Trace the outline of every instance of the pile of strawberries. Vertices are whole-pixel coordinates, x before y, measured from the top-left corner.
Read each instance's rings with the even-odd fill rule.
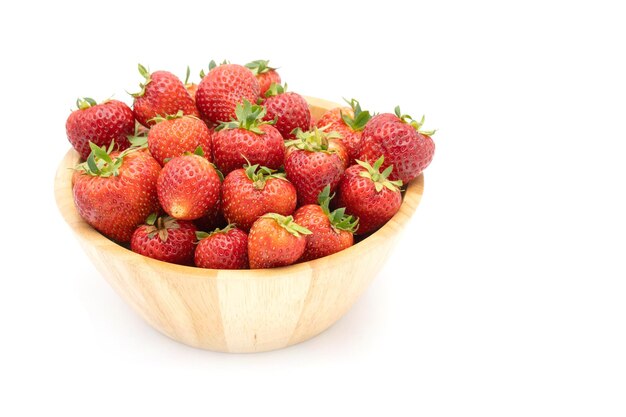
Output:
[[[417,177],[431,162],[434,152],[432,132],[421,131],[422,122],[400,112],[372,115],[353,99],[347,107],[333,108],[315,122],[304,98],[295,92],[287,92],[278,73],[264,61],[255,61],[243,66],[224,62],[220,66],[212,62],[207,73],[202,72],[199,84],[184,82],[168,71],[150,72],[140,64],[141,90],[133,95],[133,109],[118,100],[108,100],[99,104],[89,98],[79,99],[66,124],[67,137],[84,161],[76,167],[73,178],[73,197],[80,216],[104,235],[140,254],[167,262],[219,269],[271,268],[324,257],[353,245],[355,235],[366,235],[383,226],[400,208],[402,201],[401,187]]]

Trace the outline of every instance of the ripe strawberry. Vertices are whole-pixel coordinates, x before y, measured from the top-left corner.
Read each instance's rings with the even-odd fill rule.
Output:
[[[202,79],[198,87],[196,95],[196,103],[203,119],[215,123],[219,123],[229,121],[235,117],[235,110],[236,106],[246,100],[255,104],[260,96],[260,89],[259,84],[255,77],[250,70],[242,66],[234,64],[224,64],[215,67],[208,72]]]
[[[149,131],[147,139],[150,152],[155,159],[163,165],[165,159],[180,156],[186,152],[192,152],[200,146],[210,157],[211,151],[211,132],[203,121],[194,116],[183,115],[182,110],[177,113],[178,114],[155,118],[156,124]]]
[[[135,122],[132,110],[125,104],[116,100],[109,100],[98,104],[91,98],[79,98],[76,102],[78,109],[72,112],[66,121],[66,132],[69,141],[83,159],[87,159],[91,151],[89,141],[98,146],[108,146],[114,141],[115,147],[119,152],[126,149],[131,145],[127,137],[133,135]]]
[[[347,101],[350,107],[335,108],[328,111],[323,115],[317,123],[318,128],[328,126],[328,129],[335,131],[342,135],[342,141],[346,147],[349,155],[349,164],[352,165],[359,154],[362,132],[368,122],[371,118],[369,111],[363,111],[358,101],[354,99]]]
[[[293,92],[285,92],[286,88],[278,84],[273,84],[265,94],[265,99],[263,104],[267,112],[263,120],[276,120],[275,126],[285,139],[290,139],[295,137],[294,129],[298,128],[304,131],[310,130],[310,111],[306,100],[298,94]]]
[[[357,164],[347,169],[339,186],[338,206],[345,207],[345,212],[358,217],[359,221],[359,227],[355,234],[365,234],[378,229],[394,216],[402,204],[402,197],[399,187],[403,186],[401,180],[391,181],[389,177],[393,167],[389,166],[381,174],[380,169],[384,162],[384,158],[382,155],[372,166],[368,163],[357,160]]]
[[[148,217],[145,224],[138,227],[132,235],[131,244],[131,250],[142,255],[155,259],[167,262],[184,265],[192,265],[194,257],[196,236],[196,227],[192,222],[177,220],[169,216],[158,216],[155,212]]]
[[[333,192],[337,186],[345,169],[344,163],[338,154],[329,147],[329,140],[338,137],[335,132],[327,133],[319,129],[307,132],[297,131],[297,139],[286,142],[287,150],[284,165],[287,177],[293,184],[297,191],[299,205],[314,204],[319,194],[326,185],[330,185],[330,191]]]
[[[134,98],[133,110],[136,120],[148,128],[156,122],[153,119],[157,116],[162,116],[175,114],[180,110],[186,115],[198,116],[198,112],[192,98],[181,81],[172,73],[165,71],[156,71],[150,74],[146,68],[139,64],[138,66],[140,74],[145,78],[144,82],[140,84],[141,91],[137,93],[131,94]]]
[[[223,123],[218,127],[213,139],[213,154],[215,163],[221,171],[225,174],[241,167],[248,162],[252,164],[260,164],[276,170],[283,164],[285,148],[284,141],[277,129],[267,122],[261,121],[266,112],[262,106],[252,105],[245,99],[243,103],[236,106],[236,119],[227,123]]]
[[[268,213],[256,220],[250,230],[248,238],[248,256],[251,269],[276,267],[289,265],[295,263],[301,257],[305,250],[306,246],[306,235],[312,234],[309,230],[295,223],[292,216],[285,217],[275,213]]]
[[[196,235],[199,241],[195,253],[195,265],[202,268],[217,269],[248,269],[248,255],[247,251],[248,241],[248,234],[237,228],[232,224],[230,224],[223,229],[217,229],[210,233],[201,232],[197,232]]]
[[[326,186],[318,198],[319,205],[315,204],[306,205],[299,208],[294,215],[294,221],[300,225],[308,229],[313,233],[306,237],[307,241],[305,252],[299,261],[307,261],[323,257],[340,251],[353,245],[353,234],[358,226],[358,219],[345,215],[345,208],[340,208],[331,212],[329,207],[330,201],[334,197],[330,195],[330,187]]]
[[[200,218],[206,215],[214,209],[219,199],[220,177],[211,163],[204,158],[201,152],[197,154],[187,154],[173,158],[165,164],[157,181],[157,188],[159,201],[163,209],[174,218],[185,220],[192,220]]]
[[[434,155],[435,145],[431,137],[435,131],[424,131],[420,130],[424,120],[424,116],[420,122],[413,120],[410,116],[401,114],[399,107],[395,107],[395,116],[389,113],[376,115],[370,120],[363,131],[362,141],[359,155],[359,159],[365,161],[374,161],[382,155],[385,160],[383,168],[393,165],[393,171],[389,178],[393,180],[400,179],[405,184],[420,175],[423,170],[430,164]]]
[[[261,96],[264,96],[266,91],[268,90],[273,83],[280,84],[281,80],[280,75],[276,72],[276,68],[269,67],[269,60],[257,60],[249,63],[244,66],[249,69],[250,69],[257,79],[259,83],[260,87],[260,92]]]
[[[158,210],[159,206],[157,196],[156,183],[161,167],[150,155],[147,151],[130,149],[123,152],[111,152],[112,146],[108,151],[91,143],[92,152],[84,163],[77,166],[73,179],[73,194],[76,207],[81,217],[107,237],[120,242],[128,242],[137,226],[143,222],[149,214]]]
[[[292,184],[286,179],[284,174],[277,173],[266,167],[261,167],[257,164],[233,171],[227,175],[222,185],[221,192],[224,217],[231,223],[236,223],[242,230],[249,230],[253,223],[261,216],[269,212],[273,212],[283,215],[291,215],[296,207],[297,199],[296,190]]]

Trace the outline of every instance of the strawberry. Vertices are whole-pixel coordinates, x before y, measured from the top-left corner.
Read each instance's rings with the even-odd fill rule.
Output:
[[[358,101],[354,99],[347,101],[350,107],[343,107],[331,109],[324,114],[317,123],[317,127],[324,127],[328,126],[328,129],[335,131],[342,135],[342,141],[346,147],[348,152],[350,165],[354,164],[354,160],[358,157],[360,149],[360,144],[362,136],[362,132],[368,122],[371,118],[370,112],[362,110]]]
[[[280,84],[281,80],[280,76],[275,68],[269,66],[269,60],[257,60],[249,63],[244,66],[249,69],[250,69],[257,79],[259,83],[260,87],[260,94],[263,96],[273,83]]]
[[[247,251],[248,241],[248,235],[243,231],[237,228],[231,223],[223,229],[217,229],[210,233],[201,232],[197,232],[196,235],[199,241],[195,253],[195,265],[202,268],[217,269],[248,269],[248,255]]]
[[[388,166],[381,174],[380,170],[384,163],[384,157],[382,156],[372,165],[366,162],[357,160],[357,165],[352,166],[346,170],[339,187],[338,207],[345,207],[345,212],[358,217],[359,221],[359,227],[356,234],[365,234],[378,229],[394,216],[402,204],[402,199],[400,188],[403,182],[399,180],[393,181],[389,179],[393,166]]]
[[[310,130],[310,111],[306,100],[298,94],[293,92],[285,92],[286,88],[278,84],[273,84],[265,94],[265,99],[263,103],[267,111],[264,120],[276,120],[275,126],[285,139],[290,139],[295,137],[294,129],[299,128],[304,131]]]
[[[267,122],[261,121],[266,112],[264,108],[244,100],[244,102],[236,106],[236,119],[227,123],[223,123],[218,127],[213,139],[213,154],[215,163],[221,171],[225,174],[242,167],[246,162],[263,165],[275,170],[283,164],[285,147],[283,138],[276,128]]]
[[[172,73],[165,71],[156,71],[150,74],[146,68],[139,64],[138,66],[140,74],[145,78],[144,82],[140,84],[141,90],[137,93],[131,94],[134,98],[133,109],[135,117],[143,126],[150,127],[156,122],[153,119],[157,116],[162,116],[174,114],[181,110],[185,115],[198,116],[198,112],[192,98],[181,81]]]
[[[359,159],[367,162],[375,161],[382,155],[385,160],[383,168],[393,165],[393,171],[389,177],[392,181],[399,179],[405,184],[420,175],[423,170],[430,164],[434,155],[435,145],[431,137],[435,131],[424,131],[420,130],[424,120],[424,116],[419,123],[407,115],[402,115],[399,107],[395,107],[395,115],[387,113],[377,115],[370,120],[363,131],[361,147],[359,154]]]
[[[208,72],[202,79],[198,87],[196,95],[196,103],[203,119],[215,123],[220,123],[225,121],[229,121],[235,117],[235,112],[236,106],[246,100],[255,104],[260,96],[260,88],[257,80],[250,70],[242,66],[234,64],[224,64],[215,67]]]
[[[306,237],[307,242],[305,252],[299,261],[307,261],[323,257],[340,251],[353,245],[353,234],[358,226],[358,219],[355,219],[351,216],[345,215],[345,208],[340,208],[331,212],[329,207],[331,199],[334,197],[330,195],[330,187],[327,185],[318,197],[318,204],[311,204],[300,207],[294,214],[294,221],[298,224],[310,230],[312,233]]]
[[[251,269],[276,267],[289,265],[295,263],[304,253],[306,246],[306,235],[312,234],[309,230],[296,223],[291,215],[287,217],[274,213],[268,213],[255,221],[250,230],[248,237],[248,256]]]
[[[73,179],[73,194],[76,207],[81,217],[107,237],[120,242],[128,242],[137,226],[144,222],[147,216],[159,208],[157,196],[156,183],[161,167],[146,150],[129,149],[121,153],[112,151],[112,146],[107,150],[90,143],[92,151],[86,161],[77,167]]]
[[[273,212],[283,215],[291,215],[296,207],[297,199],[296,190],[292,184],[286,179],[284,174],[277,173],[273,170],[255,164],[242,169],[235,170],[227,175],[222,185],[221,191],[224,217],[230,222],[245,230],[249,230],[252,225],[257,218],[269,212]]]
[[[175,157],[165,164],[157,180],[157,188],[159,201],[163,209],[174,218],[185,220],[192,220],[200,218],[211,212],[215,207],[219,199],[220,177],[211,163],[204,158],[202,153],[199,149],[197,153]]]
[[[69,142],[85,161],[91,152],[89,141],[98,146],[109,146],[113,141],[117,150],[121,151],[126,149],[131,145],[127,137],[133,135],[135,122],[132,110],[125,104],[116,100],[109,100],[98,104],[91,98],[79,98],[76,102],[78,109],[72,112],[66,121],[66,131]]]
[[[131,250],[142,255],[155,259],[167,262],[184,265],[192,265],[194,257],[196,237],[196,228],[192,222],[187,221],[177,220],[169,216],[158,216],[154,212],[147,219],[145,224],[138,227],[134,232],[131,239]]]
[[[147,140],[149,149],[151,154],[157,161],[163,165],[165,159],[180,156],[186,152],[192,152],[200,146],[210,157],[211,149],[211,132],[204,122],[194,116],[184,115],[181,110],[176,114],[163,117],[158,116],[154,120],[158,123],[149,130]]]
[[[284,165],[287,177],[293,184],[297,191],[299,205],[312,204],[316,202],[319,194],[326,185],[330,185],[330,191],[333,192],[337,186],[345,169],[344,163],[338,154],[329,147],[329,140],[338,137],[335,132],[327,133],[315,127],[313,131],[305,132],[299,130],[295,133],[298,139],[286,142],[287,150]]]

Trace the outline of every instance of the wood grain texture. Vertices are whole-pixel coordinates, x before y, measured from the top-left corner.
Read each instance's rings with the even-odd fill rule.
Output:
[[[79,155],[71,149],[60,164],[55,179],[55,196],[60,212],[77,237],[85,251],[99,271],[122,298],[152,326],[173,339],[195,347],[221,352],[258,352],[278,349],[307,340],[328,328],[346,313],[381,269],[398,236],[418,206],[423,192],[423,175],[417,178],[407,187],[400,211],[382,228],[354,246],[325,258],[285,267],[263,270],[211,270],[175,265],[138,255],[106,238],[90,226],[79,216],[74,204],[71,187],[72,169],[79,161]],[[319,99],[306,97],[315,118],[319,118],[323,112],[339,104]]]

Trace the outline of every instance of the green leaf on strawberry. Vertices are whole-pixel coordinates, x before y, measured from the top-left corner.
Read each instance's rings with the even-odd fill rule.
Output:
[[[254,60],[244,65],[253,72],[255,76],[259,74],[265,73],[271,71],[271,70],[275,70],[278,68],[270,67],[269,64],[269,60]]]
[[[380,158],[375,161],[374,165],[370,165],[368,162],[356,160],[357,164],[366,169],[367,170],[360,173],[360,176],[371,179],[374,183],[376,192],[381,192],[384,187],[392,191],[400,191],[400,188],[403,184],[401,180],[392,181],[388,179],[393,169],[393,165],[388,166],[381,174],[380,169],[384,162],[384,156],[380,156]]]
[[[283,216],[279,214],[275,213],[268,213],[260,217],[275,220],[279,225],[292,235],[296,237],[300,237],[300,235],[309,235],[313,233],[310,230],[298,224],[294,221],[293,216]]]
[[[340,112],[342,119],[346,125],[350,127],[354,131],[359,131],[363,130],[365,126],[372,116],[369,111],[363,111],[358,100],[354,99],[348,100],[344,98],[344,100],[349,104],[353,111],[354,116],[352,118],[350,115]]]
[[[420,133],[427,136],[431,136],[436,133],[436,129],[432,130],[421,130],[422,125],[423,125],[425,120],[425,116],[423,115],[420,121],[414,120],[411,116],[406,114],[402,114],[401,109],[400,111],[400,106],[396,106],[394,110],[395,115],[405,123],[409,124],[413,127]]]
[[[233,129],[242,128],[260,135],[266,134],[259,128],[260,125],[267,124],[273,124],[275,121],[264,121],[263,118],[266,114],[266,110],[262,105],[252,104],[249,101],[244,99],[243,103],[237,105],[235,109],[235,118],[229,122],[222,122],[216,129],[216,131],[227,129]]]
[[[329,220],[334,230],[344,230],[353,233],[357,230],[359,219],[345,214],[345,207],[339,208],[331,212],[330,209],[330,203],[336,194],[330,194],[330,185],[327,185],[318,196],[318,202],[322,209],[322,210]]]

